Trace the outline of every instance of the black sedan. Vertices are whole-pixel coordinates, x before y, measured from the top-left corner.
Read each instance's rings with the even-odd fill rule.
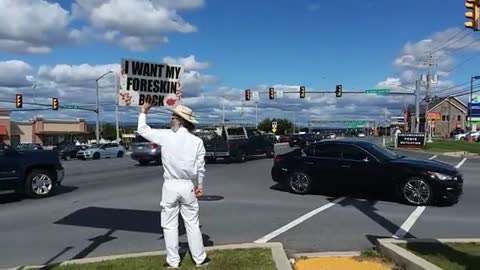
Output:
[[[333,187],[341,190],[349,188],[356,190],[364,190],[386,192],[391,192],[404,202],[413,205],[427,205],[438,199],[447,200],[451,203],[457,202],[463,188],[463,178],[459,171],[454,167],[448,164],[436,161],[409,158],[398,155],[381,146],[365,141],[327,140],[275,157],[271,172],[273,180],[295,193],[306,194],[316,188]]]

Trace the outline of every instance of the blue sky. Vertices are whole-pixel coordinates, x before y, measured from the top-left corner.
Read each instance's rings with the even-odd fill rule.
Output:
[[[202,83],[198,94],[206,96],[220,88],[237,89],[234,93],[241,96],[239,89],[254,88],[264,85],[305,86],[309,89],[333,90],[337,83],[343,84],[344,90],[374,88],[389,78],[400,78],[400,85],[411,87],[413,82],[400,75],[408,69],[401,65],[394,65],[394,61],[403,55],[414,55],[416,59],[425,54],[419,41],[432,38],[432,34],[439,33],[425,49],[440,45],[454,34],[463,31],[457,38],[466,36],[458,41],[457,45],[470,39],[478,38],[478,33],[469,34],[470,30],[464,30],[464,2],[451,0],[359,1],[268,0],[260,1],[183,0],[192,4],[189,8],[171,8],[167,4],[175,1],[154,0],[165,4],[167,10],[173,10],[185,22],[195,27],[196,31],[185,33],[174,31],[161,31],[152,35],[167,37],[169,42],[140,51],[134,51],[118,45],[118,42],[110,43],[98,38],[87,38],[73,46],[63,41],[42,42],[51,48],[51,53],[19,53],[6,49],[0,50],[0,61],[19,60],[31,66],[33,76],[38,75],[37,70],[42,65],[54,66],[64,64],[74,66],[82,64],[97,65],[119,64],[121,57],[160,61],[166,57],[179,58],[193,55],[196,61],[208,63],[209,67],[198,71],[201,75],[212,75],[216,80]],[[440,89],[467,81],[472,73],[479,72],[476,58],[468,59],[478,53],[479,43],[475,42],[466,48],[455,50],[454,46],[445,49],[445,55],[440,55],[439,61],[450,61],[443,66],[448,69],[465,60],[469,60],[450,74],[439,77],[444,84],[438,84]],[[75,18],[65,29],[77,29],[90,28],[90,34],[99,34],[110,29],[125,31],[135,29],[134,25],[116,27],[111,21],[108,28],[94,28],[93,10],[89,21],[87,17]],[[351,113],[367,113],[364,102],[357,104],[355,98],[335,101],[335,110],[327,110],[328,114],[341,113],[345,106],[352,105]],[[63,9],[72,15],[72,1],[59,1]],[[272,113],[275,108],[265,100],[258,106],[266,106],[265,115]],[[310,104],[313,108],[332,105],[326,100],[318,100],[318,106]],[[13,38],[8,29],[0,32],[0,38]],[[419,47],[407,52],[404,47],[408,42]],[[152,0],[138,0],[130,3],[148,3]],[[231,103],[232,115],[239,106]],[[392,106],[400,109],[403,99]],[[31,0],[32,4],[46,2],[42,0]],[[382,102],[377,100],[374,105],[378,107]],[[115,4],[115,0],[104,0],[111,3]],[[148,34],[140,36],[146,39]],[[139,19],[143,14],[136,14]],[[143,31],[139,26],[138,33]]]

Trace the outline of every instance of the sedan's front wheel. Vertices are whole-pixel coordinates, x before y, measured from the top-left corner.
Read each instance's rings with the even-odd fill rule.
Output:
[[[402,182],[400,186],[400,190],[399,190],[402,200],[409,204],[416,205],[416,206],[423,205],[427,205],[431,202],[433,198],[433,194],[432,189],[430,185],[427,181],[419,178],[411,178]]]
[[[288,185],[291,191],[298,194],[307,194],[311,191],[312,187],[312,184],[311,179],[309,175],[303,172],[293,172],[288,179]]]

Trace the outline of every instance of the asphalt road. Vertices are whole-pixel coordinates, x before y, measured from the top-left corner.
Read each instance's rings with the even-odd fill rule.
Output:
[[[161,166],[140,167],[128,157],[120,159],[108,159],[96,161],[65,161],[64,165],[66,169],[65,186],[58,195],[42,200],[25,199],[15,195],[0,195],[0,269],[21,265],[56,262],[69,259],[165,249],[160,224],[159,203],[161,194],[162,170]],[[223,244],[253,242],[310,212],[329,203],[343,194],[316,194],[301,196],[276,189],[270,175],[272,159],[257,158],[241,164],[207,164],[207,175],[205,181],[205,195],[200,202],[200,219],[205,244],[209,246]],[[361,250],[372,246],[371,240],[377,237],[390,237],[396,233],[405,221],[416,208],[403,205],[385,198],[365,197],[361,195],[347,198],[274,237],[268,241],[282,241],[288,253],[322,251]],[[460,168],[465,177],[464,195],[458,204],[448,207],[427,207],[410,230],[409,237],[479,237],[480,217],[475,209],[480,204],[480,160],[472,160],[465,162]],[[435,158],[457,166],[460,158]],[[187,247],[185,231],[181,229],[181,246]],[[430,159],[431,155],[407,153],[412,156]]]

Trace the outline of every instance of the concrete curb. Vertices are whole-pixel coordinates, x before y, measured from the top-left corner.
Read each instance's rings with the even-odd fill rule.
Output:
[[[239,244],[223,245],[210,247],[206,247],[206,251],[223,250],[240,249],[263,248],[270,248],[272,252],[272,256],[275,262],[276,266],[278,270],[292,270],[291,266],[281,243],[275,242],[269,243],[260,243],[262,244],[252,243]],[[117,255],[105,256],[88,258],[71,260],[65,261],[64,262],[46,265],[41,265],[21,266],[12,268],[4,269],[5,270],[18,270],[35,269],[46,268],[52,266],[59,266],[75,264],[81,264],[92,263],[111,260],[129,258],[134,258],[152,256],[157,256],[166,255],[166,250],[158,251],[136,253],[132,253]]]
[[[356,257],[361,255],[361,252],[357,251],[349,251],[345,252],[325,252],[305,253],[300,253],[294,254],[294,258],[300,258],[305,257],[309,258],[326,257]]]
[[[467,152],[462,151],[456,152],[436,152],[420,150],[415,150],[404,148],[398,148],[388,147],[388,149],[395,151],[397,151],[415,153],[425,154],[442,156],[447,157],[467,158],[472,159],[480,159],[480,155],[478,154]]]
[[[407,270],[441,270],[441,268],[420,257],[409,251],[397,245],[399,244],[412,243],[450,243],[454,242],[459,243],[480,242],[480,238],[462,238],[440,239],[406,239],[402,240],[390,238],[385,239],[379,239],[377,244],[382,253],[396,263]]]

